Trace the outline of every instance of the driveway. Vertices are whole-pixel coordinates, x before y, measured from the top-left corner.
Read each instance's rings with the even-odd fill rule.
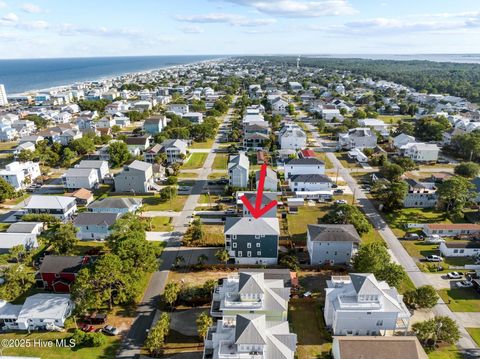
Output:
[[[430,283],[434,288],[438,290],[455,288],[455,283],[460,281],[463,279],[452,280],[447,278],[446,274],[445,274],[424,273]]]
[[[186,263],[195,264],[199,255],[205,254],[209,257],[208,263],[218,263],[214,255],[218,248],[186,248],[180,247],[182,238],[187,229],[186,225],[190,220],[195,208],[198,204],[202,192],[207,182],[207,178],[211,171],[215,155],[215,151],[219,146],[220,133],[216,138],[211,151],[209,151],[207,158],[202,169],[199,170],[199,175],[183,208],[179,215],[173,218],[174,230],[170,234],[170,238],[168,238],[167,247],[163,252],[160,261],[160,270],[153,273],[141,303],[137,307],[137,315],[129,331],[122,341],[119,350],[117,354],[117,358],[134,358],[139,357],[141,349],[146,338],[147,330],[151,327],[155,313],[158,307],[158,303],[162,294],[168,279],[168,274],[177,255],[181,255],[185,258]],[[229,122],[234,109],[232,105],[224,119],[223,124]],[[196,358],[198,353],[188,355],[177,355],[171,357],[180,358]],[[201,352],[199,356],[201,359]]]
[[[456,318],[458,323],[461,323],[464,327],[469,328],[480,328],[480,313],[478,312],[456,312],[455,314],[457,318]]]

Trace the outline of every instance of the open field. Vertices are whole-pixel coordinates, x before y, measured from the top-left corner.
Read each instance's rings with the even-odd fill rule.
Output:
[[[225,171],[223,172],[215,172],[211,173],[208,175],[208,179],[219,179],[223,177],[227,178],[227,172]]]
[[[208,155],[208,153],[192,153],[189,157],[188,161],[187,161],[182,165],[181,169],[197,169],[203,167],[203,165]]]
[[[197,178],[198,176],[198,174],[194,172],[181,172],[178,174],[178,178]]]
[[[445,214],[443,211],[439,211],[430,209],[414,208],[406,208],[399,210],[392,213],[382,213],[383,216],[388,223],[394,233],[398,237],[404,237],[407,230],[406,225],[409,223],[452,223],[449,219],[445,218]]]
[[[193,246],[198,247],[209,247],[224,246],[224,233],[223,235],[224,226],[216,224],[202,224],[201,229],[202,227],[202,238],[199,240],[192,240],[192,236],[189,230],[184,236],[184,241],[185,245]]]
[[[288,214],[287,217],[288,228],[288,232],[291,237],[292,241],[306,241],[307,225],[310,224],[318,224],[318,218],[323,217],[325,213],[325,209],[315,206],[305,206],[299,208],[298,214]]]
[[[214,169],[221,170],[226,170],[227,168],[228,163],[229,155],[225,153],[217,153],[215,156],[212,168]]]

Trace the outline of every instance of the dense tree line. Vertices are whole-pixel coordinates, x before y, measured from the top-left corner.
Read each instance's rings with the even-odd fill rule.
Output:
[[[414,88],[419,91],[431,93],[447,93],[451,95],[460,96],[475,102],[480,102],[480,65],[475,64],[423,61],[408,61],[330,58],[302,58],[301,65],[321,68],[328,72],[339,71],[348,71],[354,74],[372,78],[376,80],[383,79],[405,85]],[[292,65],[296,64],[296,57],[250,57],[246,60],[267,60],[274,63]]]

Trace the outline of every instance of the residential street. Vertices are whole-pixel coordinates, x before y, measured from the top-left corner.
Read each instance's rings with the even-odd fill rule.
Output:
[[[418,287],[424,285],[432,284],[424,273],[420,271],[414,261],[407,252],[372,203],[366,196],[354,178],[349,173],[348,169],[345,169],[333,152],[326,152],[328,158],[332,163],[335,169],[339,168],[339,173],[344,179],[355,195],[356,200],[358,204],[363,210],[373,225],[378,231],[387,244],[395,260],[402,265],[414,284]],[[468,350],[478,348],[476,344],[468,333],[459,317],[453,312],[448,307],[440,298],[438,303],[433,309],[435,315],[440,316],[447,316],[456,320],[459,326],[461,334],[461,338],[458,343],[459,349]],[[319,148],[326,149],[313,125],[307,124],[308,129],[310,130]],[[477,349],[478,353],[480,355],[480,350]]]
[[[194,210],[199,204],[200,196],[207,182],[208,176],[211,172],[216,150],[219,148],[219,143],[220,133],[218,133],[212,148],[209,152],[202,169],[201,169],[188,198],[185,203],[183,210],[173,217],[173,221],[174,229],[167,243],[167,248],[162,254],[161,258],[160,271],[154,272],[146,290],[143,298],[137,309],[137,316],[133,323],[131,328],[123,340],[117,358],[134,358],[138,356],[147,335],[147,331],[151,326],[160,297],[168,280],[168,274],[175,258],[181,252],[187,263],[196,263],[196,258],[204,252],[208,252],[210,260],[215,260],[211,252],[219,249],[217,248],[200,249],[195,251],[180,247],[182,238],[185,233],[192,218]],[[233,111],[233,107],[231,107],[224,119],[222,124],[229,122]]]

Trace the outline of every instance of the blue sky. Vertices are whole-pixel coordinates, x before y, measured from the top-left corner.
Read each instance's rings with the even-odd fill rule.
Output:
[[[480,8],[478,0],[191,0],[95,0],[33,0],[29,3],[18,0],[0,0],[0,58],[17,58],[193,54],[402,54],[429,53],[480,53]]]

